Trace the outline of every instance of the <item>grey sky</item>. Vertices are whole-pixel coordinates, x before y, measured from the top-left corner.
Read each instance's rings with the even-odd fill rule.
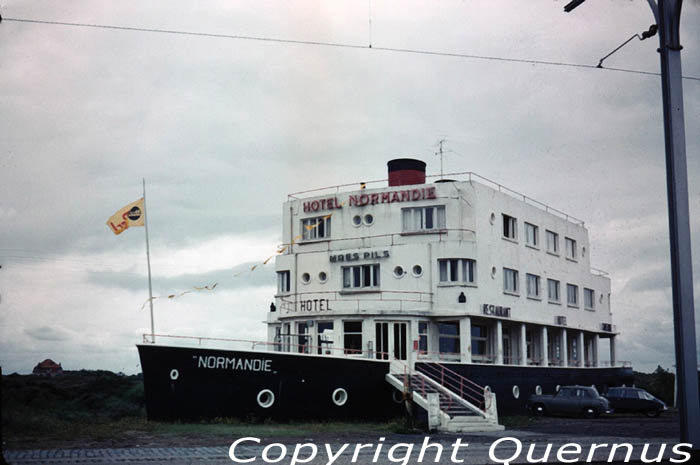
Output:
[[[386,160],[405,155],[426,160],[430,174],[439,172],[435,141],[448,138],[445,171],[473,171],[585,220],[592,239],[592,264],[612,274],[614,318],[620,332],[619,357],[647,370],[673,364],[660,77],[620,72],[382,51],[377,46],[596,65],[599,59],[633,34],[647,29],[653,20],[646,0],[589,1],[568,15],[559,1],[371,1],[372,50],[7,22],[0,25],[0,363],[7,372],[25,372],[48,356],[70,369],[97,368],[139,372],[135,345],[149,326],[148,312],[140,309],[147,296],[143,229],[135,228],[115,237],[104,223],[117,209],[141,197],[141,177],[147,180],[155,295],[167,295],[218,281],[217,290],[155,301],[157,332],[249,339],[265,339],[263,320],[275,289],[271,263],[250,273],[236,274],[273,255],[281,238],[281,205],[288,193],[327,185],[386,178]],[[3,17],[100,24],[367,45],[369,1],[124,2],[7,0],[0,8]],[[684,87],[695,270],[700,270],[700,82],[685,80]],[[697,2],[685,2],[681,29],[684,75],[700,77],[700,9]],[[605,62],[605,66],[655,72],[659,69],[656,39],[632,42]]]

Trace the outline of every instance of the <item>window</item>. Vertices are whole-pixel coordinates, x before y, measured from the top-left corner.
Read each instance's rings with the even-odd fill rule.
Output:
[[[558,238],[559,237],[557,233],[547,230],[546,233],[546,238],[547,252],[554,254],[559,254]]]
[[[318,354],[332,354],[333,339],[333,335],[334,323],[331,321],[322,321],[317,323],[317,336]]]
[[[278,290],[278,294],[281,294],[290,292],[290,271],[278,271],[277,274]]]
[[[419,348],[419,354],[427,354],[428,350],[428,322],[422,321],[418,321]]]
[[[540,278],[538,275],[530,274],[526,274],[527,288],[527,296],[533,298],[540,298]]]
[[[445,354],[459,354],[460,352],[459,323],[455,321],[450,321],[446,322],[438,322],[439,344],[439,352]]]
[[[574,306],[578,306],[578,286],[571,284],[567,284],[567,304]]]
[[[344,352],[348,354],[362,353],[362,321],[346,321],[343,323],[344,335]]]
[[[343,267],[343,289],[354,289],[375,288],[379,287],[379,264],[371,264],[367,265],[360,265],[347,267]]]
[[[406,208],[402,209],[402,226],[404,232],[428,231],[442,229],[446,228],[445,210],[445,206],[430,206],[428,207],[422,207]]]
[[[467,283],[475,283],[475,260],[469,259],[438,259],[439,271],[439,279],[441,283],[456,283],[460,282]]]
[[[577,248],[576,241],[573,239],[566,237],[565,240],[566,253],[566,257],[570,259],[575,260],[577,256]]]
[[[309,240],[329,238],[331,233],[331,220],[330,216],[323,216],[325,217],[308,218],[302,220],[302,240]]]
[[[519,271],[507,268],[503,268],[504,284],[504,292],[515,293],[517,294],[519,292],[518,277],[518,272]]]
[[[595,308],[595,299],[594,294],[595,296],[594,290],[586,288],[584,288],[584,307],[587,309],[591,309],[591,310]]]
[[[517,238],[517,219],[509,215],[503,214],[503,237],[514,240],[518,239]]]
[[[525,222],[525,226],[526,240],[526,244],[535,247],[539,247],[539,230],[538,226]]]
[[[483,361],[488,358],[488,350],[487,327],[484,325],[471,325],[471,334],[472,356],[475,361]]]
[[[551,302],[560,302],[560,283],[558,280],[548,279],[548,300]]]
[[[309,330],[309,326],[307,322],[301,322],[297,324],[297,330],[298,340],[297,351],[300,353],[311,353],[309,345],[310,341]]]

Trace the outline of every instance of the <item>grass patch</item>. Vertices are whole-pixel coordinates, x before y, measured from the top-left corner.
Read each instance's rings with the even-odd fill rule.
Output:
[[[8,448],[38,448],[62,445],[66,447],[96,445],[120,446],[147,443],[156,439],[175,444],[185,441],[199,440],[203,443],[214,443],[219,439],[241,436],[276,437],[330,434],[382,434],[408,431],[403,420],[382,423],[360,422],[287,422],[280,423],[247,421],[229,418],[220,418],[199,422],[150,422],[146,420],[143,384],[140,376],[121,376],[105,371],[84,371],[66,372],[61,377],[41,377],[29,375],[11,375],[2,377],[2,418],[3,438]]]

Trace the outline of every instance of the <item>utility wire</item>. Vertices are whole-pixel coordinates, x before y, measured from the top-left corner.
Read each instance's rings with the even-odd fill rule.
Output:
[[[543,60],[512,58],[483,55],[443,52],[427,50],[370,46],[366,45],[332,42],[286,39],[270,37],[223,34],[151,28],[145,28],[96,24],[80,23],[14,18],[3,18],[3,21],[12,21],[16,22],[94,28],[140,32],[160,33],[202,37],[218,38],[304,45],[357,49],[368,49],[388,52],[460,58],[504,62],[590,69],[595,69],[644,75],[660,76],[661,73],[621,68],[600,67],[593,65]],[[683,76],[682,79],[700,81],[700,77],[688,76]]]

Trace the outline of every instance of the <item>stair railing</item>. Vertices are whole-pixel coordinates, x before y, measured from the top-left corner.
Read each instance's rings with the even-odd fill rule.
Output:
[[[428,363],[424,362],[420,364],[416,364],[416,370],[432,379],[459,396],[473,404],[482,410],[486,410],[486,393],[485,388],[439,363]]]

